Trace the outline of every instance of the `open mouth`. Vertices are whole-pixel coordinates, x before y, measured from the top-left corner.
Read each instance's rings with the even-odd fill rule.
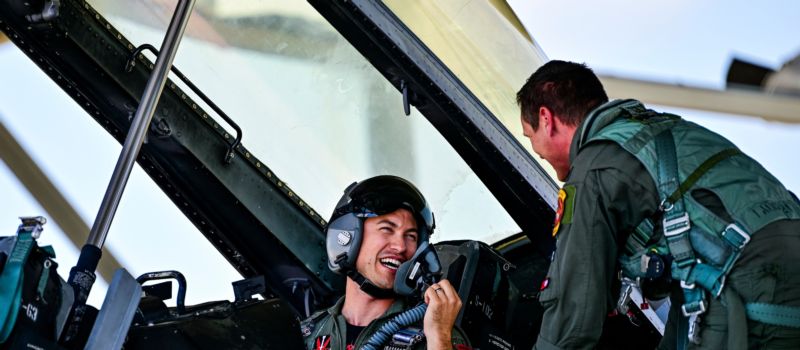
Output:
[[[381,260],[380,258],[380,263],[385,267],[392,270],[397,270],[399,266],[402,263],[399,260],[391,258],[382,258]]]

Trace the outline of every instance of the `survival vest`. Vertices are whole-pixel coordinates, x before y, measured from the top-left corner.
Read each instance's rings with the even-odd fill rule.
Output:
[[[613,141],[636,157],[644,166],[654,180],[661,200],[659,210],[663,217],[661,224],[663,238],[653,234],[656,226],[651,218],[646,219],[631,233],[619,261],[624,276],[634,279],[643,277],[647,271],[646,260],[649,251],[672,256],[671,275],[674,280],[680,280],[686,302],[682,307],[684,316],[695,316],[705,311],[705,290],[717,298],[722,292],[726,277],[753,234],[768,224],[779,220],[800,218],[800,205],[787,189],[757,162],[744,154],[728,140],[698,125],[671,114],[648,110],[637,100],[615,100],[601,106],[591,112],[576,134],[579,149],[595,141]],[[718,197],[729,217],[721,217],[699,203],[689,193],[698,189],[709,191]]]

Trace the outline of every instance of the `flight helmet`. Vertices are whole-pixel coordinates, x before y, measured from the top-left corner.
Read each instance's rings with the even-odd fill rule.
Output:
[[[385,175],[380,175],[349,185],[337,204],[326,228],[326,244],[328,259],[328,266],[332,271],[350,276],[364,288],[365,282],[370,282],[354,269],[363,237],[364,222],[367,218],[386,214],[402,208],[411,212],[416,221],[418,233],[418,244],[428,241],[435,228],[434,216],[424,197],[418,189],[408,181],[397,176]]]

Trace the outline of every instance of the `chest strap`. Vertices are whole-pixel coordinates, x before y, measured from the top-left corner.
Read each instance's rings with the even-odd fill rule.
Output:
[[[692,282],[687,282],[688,273],[692,270],[697,262],[689,237],[691,226],[689,216],[685,209],[683,197],[679,196],[671,200],[671,194],[679,191],[679,182],[676,151],[672,131],[668,129],[656,135],[654,139],[657,157],[657,186],[661,202],[658,209],[663,214],[662,225],[663,234],[670,252],[673,258],[672,267],[672,277],[679,277],[684,296],[684,303],[681,307],[683,316],[687,318],[688,327],[680,327],[681,330],[686,330],[686,335],[679,335],[679,348],[684,348],[686,340],[699,344],[699,321],[698,317],[706,311],[705,293]]]

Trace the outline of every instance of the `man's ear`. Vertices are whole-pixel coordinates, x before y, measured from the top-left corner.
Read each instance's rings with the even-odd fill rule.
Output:
[[[556,121],[555,117],[552,112],[548,107],[542,106],[539,109],[539,127],[544,128],[546,134],[551,136],[555,133]]]

